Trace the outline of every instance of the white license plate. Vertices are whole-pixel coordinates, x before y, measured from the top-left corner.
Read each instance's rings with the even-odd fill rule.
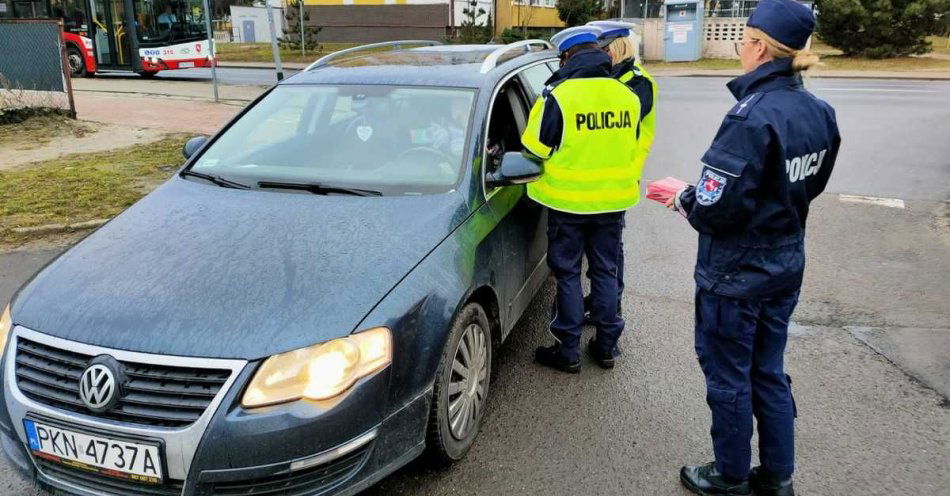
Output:
[[[179,68],[191,68],[195,67],[195,63],[193,62],[182,62],[180,63],[179,64]]]
[[[160,450],[157,444],[148,444],[86,433],[58,427],[28,419],[23,419],[30,448],[34,456],[80,469],[114,477],[145,483],[158,484],[162,482],[163,478]]]

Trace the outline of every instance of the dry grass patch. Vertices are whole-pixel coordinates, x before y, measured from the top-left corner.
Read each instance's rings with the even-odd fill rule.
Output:
[[[222,43],[214,45],[219,62],[273,62],[273,53],[270,43]],[[281,62],[297,62],[310,63],[323,56],[336,51],[360,45],[356,43],[323,43],[319,51],[308,51],[302,57],[299,49],[280,49]]]
[[[0,150],[6,153],[17,150],[26,150],[40,147],[55,139],[71,137],[82,137],[95,131],[94,126],[60,115],[50,115],[31,117],[21,123],[0,125]]]
[[[22,241],[22,236],[12,232],[12,228],[39,226],[49,224],[70,224],[103,218],[110,218],[131,205],[169,177],[183,162],[181,147],[189,136],[175,135],[156,142],[102,152],[69,155],[58,159],[35,163],[28,166],[0,172],[0,244]]]

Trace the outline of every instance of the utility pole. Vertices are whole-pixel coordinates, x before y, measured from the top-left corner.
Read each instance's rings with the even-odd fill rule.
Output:
[[[272,0],[265,0],[267,14],[269,26],[272,49],[275,64],[277,80],[280,81],[283,79],[283,73],[279,50],[277,40],[273,15],[273,11],[271,3]]]
[[[302,57],[305,57],[305,42],[304,19],[304,0],[298,0],[299,6],[300,33],[301,53]]]
[[[216,74],[216,59],[214,45],[214,36],[211,18],[212,13],[211,9],[210,0],[204,0],[205,17],[206,21],[206,27],[209,43],[209,47],[208,47],[211,64],[211,69],[212,77],[214,102],[219,102],[218,82]]]

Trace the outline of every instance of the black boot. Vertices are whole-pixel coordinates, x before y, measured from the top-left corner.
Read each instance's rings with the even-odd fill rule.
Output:
[[[696,494],[703,495],[727,495],[748,496],[752,495],[748,481],[734,482],[726,481],[722,474],[716,469],[715,462],[711,462],[701,466],[683,466],[680,472],[680,479],[682,483],[687,489]]]
[[[603,369],[611,369],[615,367],[615,358],[621,355],[620,346],[615,346],[613,350],[609,352],[604,352],[597,344],[596,338],[592,338],[589,340],[587,350],[590,357]]]
[[[535,361],[541,365],[555,369],[563,372],[575,374],[580,372],[581,368],[580,360],[575,362],[571,362],[560,353],[560,346],[556,344],[548,347],[537,347],[535,355]]]
[[[766,470],[761,467],[754,467],[751,471],[749,479],[750,486],[756,496],[794,496],[794,491],[791,477],[784,479],[779,479]]]

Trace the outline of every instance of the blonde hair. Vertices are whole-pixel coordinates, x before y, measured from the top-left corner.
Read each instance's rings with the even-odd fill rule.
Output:
[[[760,29],[746,26],[745,30],[751,38],[759,39],[765,44],[768,54],[775,59],[786,58],[792,57],[792,69],[797,72],[805,71],[813,67],[820,65],[819,57],[808,49],[796,50],[789,47],[779,42]]]
[[[617,38],[612,41],[607,47],[612,60],[612,65],[616,65],[624,61],[629,60],[637,61],[639,58],[639,43],[634,43],[635,35],[631,34],[630,36]]]

